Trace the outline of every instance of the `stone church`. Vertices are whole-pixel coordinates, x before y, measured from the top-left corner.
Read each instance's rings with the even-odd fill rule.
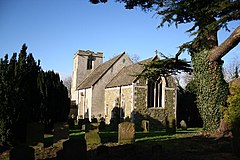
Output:
[[[173,77],[160,77],[154,81],[149,79],[149,80],[136,76],[138,73],[144,72],[144,68],[142,64],[158,59],[158,56],[156,56],[134,64],[126,53],[123,53],[103,63],[103,53],[97,52],[78,50],[74,56],[74,65],[72,77],[71,98],[72,103],[76,104],[77,108],[77,119],[89,118],[90,122],[93,117],[98,119],[103,118],[108,125],[115,116],[114,110],[120,110],[119,115],[121,119],[135,122],[136,125],[140,125],[141,120],[148,120],[151,126],[155,126],[155,129],[165,127],[166,120],[176,119],[177,97],[177,88],[175,80]]]

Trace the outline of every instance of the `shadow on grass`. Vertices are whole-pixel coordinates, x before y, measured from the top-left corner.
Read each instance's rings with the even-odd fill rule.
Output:
[[[212,138],[201,137],[195,136],[191,136],[193,137],[162,139],[155,141],[138,141],[132,144],[128,144],[122,145],[112,146],[108,144],[107,149],[107,154],[103,155],[102,159],[117,160],[136,160],[134,159],[141,160],[156,160],[160,158],[162,160],[172,160],[170,159],[179,160],[183,160],[187,159],[196,160],[206,160],[210,159],[217,160],[238,160],[239,158],[232,154],[231,143],[229,139],[223,138],[225,139],[216,140]],[[90,159],[98,160],[97,155],[99,149],[88,150],[89,156],[90,154]],[[153,134],[150,134],[156,136],[157,132]],[[166,136],[165,134],[161,136]]]

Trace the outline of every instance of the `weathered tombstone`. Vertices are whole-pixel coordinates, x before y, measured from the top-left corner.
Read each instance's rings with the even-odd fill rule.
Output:
[[[82,126],[84,122],[84,119],[78,119],[78,126],[81,132],[82,129]]]
[[[143,132],[149,132],[149,121],[147,120],[142,120],[142,122],[141,126],[143,130]]]
[[[105,129],[106,125],[105,121],[100,121],[99,130],[102,131]]]
[[[165,119],[166,125],[166,133],[171,134],[175,134],[176,132],[176,122],[174,117],[173,116],[169,116],[168,118],[168,115]]]
[[[124,143],[133,143],[135,140],[135,127],[134,123],[128,122],[123,122],[119,124],[118,129],[118,143],[122,144],[122,143],[126,144]]]
[[[64,142],[63,143],[63,149],[57,152],[57,159],[60,160],[86,160],[87,158],[87,152],[86,141],[83,139],[71,139]]]
[[[102,142],[101,141],[99,134],[99,123],[92,123],[88,125],[86,129],[85,138],[87,145],[98,145]]]
[[[42,148],[43,147],[44,137],[44,125],[40,123],[36,122],[32,123],[27,124],[26,139],[26,143],[29,145],[34,146],[38,146]]]
[[[74,119],[73,118],[69,118],[68,121],[69,128],[72,129],[74,128],[75,122],[74,124]]]
[[[97,118],[92,118],[91,121],[93,123],[97,123],[97,121],[98,123]]]
[[[35,150],[33,148],[25,145],[20,145],[16,147],[11,150],[9,155],[9,159],[12,160],[35,160],[35,152],[34,154]]]
[[[55,143],[61,140],[65,140],[69,138],[69,125],[67,123],[63,122],[59,123],[54,124],[53,140],[54,144]]]
[[[86,119],[83,119],[82,130],[85,131],[89,125],[90,123],[90,122],[88,118],[84,118]]]
[[[185,121],[183,119],[180,123],[181,129],[183,130],[187,130],[187,125]]]

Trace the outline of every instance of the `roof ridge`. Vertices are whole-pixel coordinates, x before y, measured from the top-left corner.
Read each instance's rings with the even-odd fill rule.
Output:
[[[109,84],[114,80],[115,77],[116,78],[121,72],[121,71],[128,67],[133,65],[133,64],[128,66],[124,66],[112,79],[109,81],[110,82],[106,84],[105,89],[108,85]]]

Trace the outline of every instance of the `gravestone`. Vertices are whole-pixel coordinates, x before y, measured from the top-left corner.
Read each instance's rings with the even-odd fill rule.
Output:
[[[185,121],[183,119],[180,123],[181,129],[183,130],[187,130],[187,125]]]
[[[88,118],[84,118],[86,119],[83,119],[82,130],[85,131],[89,125],[90,123],[90,122]]]
[[[98,145],[102,142],[101,141],[99,134],[99,123],[89,123],[91,124],[87,125],[86,129],[85,138],[87,145]]]
[[[106,125],[105,121],[100,121],[99,130],[101,131],[105,130],[106,126]]]
[[[11,150],[9,154],[9,160],[35,160],[35,152],[34,154],[35,150],[33,148],[25,145],[20,145],[16,147]]]
[[[98,122],[97,118],[92,118],[91,121],[93,123],[97,123]]]
[[[69,118],[68,120],[68,124],[70,129],[74,129],[75,122],[73,121],[76,121],[72,118]]]
[[[82,126],[84,122],[84,119],[78,119],[78,126],[80,130],[81,132],[82,130]]]
[[[149,121],[147,120],[142,120],[142,122],[141,126],[143,130],[143,132],[149,132]]]
[[[55,143],[61,140],[65,140],[69,138],[69,125],[67,123],[63,122],[59,123],[55,123],[54,126],[53,138],[53,142]]]
[[[174,117],[173,116],[169,116],[168,118],[168,115],[165,119],[166,125],[166,133],[171,134],[175,134],[176,132],[176,122]]]
[[[118,143],[122,144],[122,143],[126,144],[124,143],[133,143],[135,140],[135,127],[134,123],[128,122],[123,122],[119,124],[118,129]]]
[[[42,148],[43,147],[44,137],[44,125],[40,123],[36,122],[32,123],[27,124],[26,139],[26,143],[29,145],[34,146],[38,146]]]
[[[64,142],[63,143],[63,149],[58,151],[57,154],[57,160],[86,160],[87,158],[87,150],[86,141],[83,139],[71,139]]]

